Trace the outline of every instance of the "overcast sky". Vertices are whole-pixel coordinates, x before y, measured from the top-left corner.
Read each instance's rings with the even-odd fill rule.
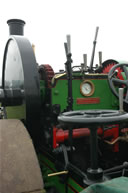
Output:
[[[97,41],[96,53],[95,58],[95,63],[98,63],[98,51],[103,51],[103,60],[109,59],[122,60],[128,60],[128,0],[24,0],[20,1],[16,0],[2,0],[0,6],[0,22],[1,26],[0,35],[0,60],[2,65],[4,47],[9,36],[8,27],[6,21],[13,18],[22,19],[26,22],[25,29],[25,35],[30,41],[30,42],[35,44],[36,48],[36,59],[39,64],[50,64],[56,72],[57,71],[64,68],[65,57],[64,44],[67,34],[71,34],[71,49],[73,57],[73,65],[78,65],[83,62],[83,54],[86,53],[88,54],[88,65],[90,62],[92,48],[96,26],[99,26],[99,31]]]

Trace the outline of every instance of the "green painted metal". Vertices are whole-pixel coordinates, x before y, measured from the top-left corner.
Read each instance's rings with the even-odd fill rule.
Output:
[[[61,193],[65,193],[66,184],[61,182],[62,181],[60,177],[58,176],[48,177],[48,173],[49,174],[53,173],[58,172],[55,167],[54,163],[47,158],[44,154],[42,155],[43,154],[38,154],[38,157],[40,165],[42,172],[44,182],[46,190],[49,187],[56,187],[57,191]],[[68,177],[68,182],[67,180],[68,186],[68,193],[81,192],[84,188],[82,187],[70,177]]]
[[[21,119],[19,120],[24,119],[26,119],[26,113],[24,105],[20,105],[22,106],[15,106],[11,107],[13,106],[7,107],[6,108],[7,118],[10,119]]]
[[[72,85],[73,85],[72,89],[73,93],[73,109],[75,110],[94,109],[118,109],[118,100],[112,93],[109,87],[107,78],[105,79],[89,79],[88,77],[88,80],[91,80],[95,87],[95,91],[92,96],[88,97],[83,96],[80,92],[80,85],[83,81],[82,77],[78,79],[76,79],[72,80]],[[52,89],[52,97],[51,95],[52,100],[52,104],[60,104],[61,106],[61,110],[62,112],[65,108],[66,110],[67,103],[68,85],[66,79],[62,79],[58,80],[55,87],[53,88]],[[76,100],[79,98],[98,98],[100,99],[100,103],[98,104],[77,104]]]

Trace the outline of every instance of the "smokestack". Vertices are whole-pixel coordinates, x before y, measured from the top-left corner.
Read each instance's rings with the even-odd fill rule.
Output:
[[[19,35],[23,36],[24,34],[24,29],[25,21],[18,19],[11,19],[7,21],[7,23],[9,26],[9,34],[12,35]]]

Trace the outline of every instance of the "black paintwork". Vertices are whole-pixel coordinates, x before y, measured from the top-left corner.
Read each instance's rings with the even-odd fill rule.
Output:
[[[22,36],[10,36],[9,40],[7,42],[4,54],[3,66],[2,77],[2,86],[3,90],[10,89],[18,89],[22,90],[23,94],[23,102],[26,113],[26,118],[25,122],[29,130],[30,129],[31,130],[30,134],[35,136],[35,133],[38,133],[37,130],[32,131],[35,123],[37,128],[37,123],[39,119],[40,115],[41,104],[40,99],[40,93],[39,78],[36,60],[35,57],[32,47],[30,43],[27,39]],[[14,73],[9,73],[12,72]]]
[[[7,21],[7,23],[9,26],[9,31],[10,35],[24,35],[24,29],[25,21],[18,19],[11,19]]]

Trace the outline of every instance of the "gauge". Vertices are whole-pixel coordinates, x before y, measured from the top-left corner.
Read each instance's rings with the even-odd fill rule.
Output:
[[[89,80],[85,80],[85,81],[81,83],[80,87],[80,91],[82,95],[87,96],[91,96],[94,92],[95,88],[94,90],[94,84]]]

